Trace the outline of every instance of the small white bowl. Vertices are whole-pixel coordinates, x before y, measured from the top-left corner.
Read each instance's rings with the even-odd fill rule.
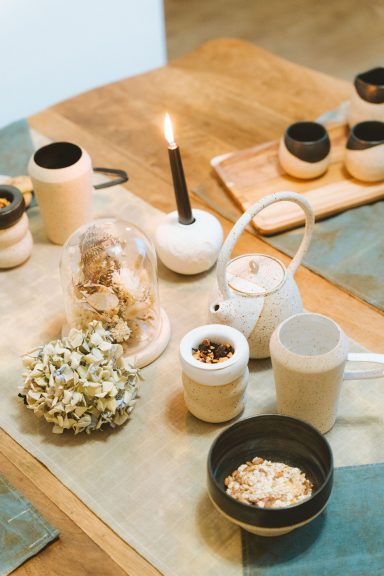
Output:
[[[227,384],[240,376],[244,372],[249,360],[249,348],[247,340],[243,334],[236,329],[226,325],[216,324],[209,324],[197,327],[186,334],[182,339],[180,343],[180,360],[183,371],[192,379],[197,381],[202,384],[210,386],[219,386]],[[228,343],[233,347],[234,353],[232,357],[224,362],[215,364],[206,364],[194,358],[192,354],[192,350],[197,348],[200,343],[207,338],[218,343]]]

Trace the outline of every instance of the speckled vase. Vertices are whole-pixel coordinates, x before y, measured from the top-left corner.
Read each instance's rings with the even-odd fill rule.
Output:
[[[303,313],[291,317],[280,324],[273,334],[270,343],[271,358],[276,389],[277,407],[279,413],[304,420],[316,427],[320,432],[325,433],[331,429],[335,422],[342,383],[343,379],[354,379],[375,378],[384,376],[384,368],[364,370],[345,371],[345,366],[347,361],[384,363],[384,355],[374,354],[348,354],[349,340],[340,327],[331,319],[319,314]]]
[[[187,408],[195,417],[207,422],[216,423],[228,421],[240,414],[244,408],[245,392],[249,375],[248,367],[249,355],[249,349],[247,341],[241,332],[231,327],[218,324],[200,326],[187,333],[180,342],[180,361],[182,369],[182,381],[184,389],[184,397]],[[233,356],[224,362],[213,364],[207,364],[193,358],[193,349],[197,349],[200,343],[207,338],[214,342],[231,345],[234,350]]]
[[[294,276],[309,246],[314,226],[314,213],[308,201],[301,195],[291,192],[281,192],[267,196],[249,208],[240,218],[229,233],[219,255],[217,267],[217,286],[213,289],[209,311],[210,321],[229,325],[241,331],[248,340],[251,358],[269,358],[269,340],[274,330],[282,320],[303,310],[301,298]],[[241,234],[257,213],[266,207],[281,201],[289,201],[298,204],[305,213],[306,225],[303,239],[295,256],[287,269],[279,260],[268,255],[258,254],[246,254],[230,260],[232,252]]]
[[[372,182],[380,181],[384,179],[384,122],[376,121],[366,121],[355,125],[351,129],[347,144],[345,158],[345,165],[349,173],[355,178],[363,181]]]
[[[331,144],[326,128],[319,123],[306,121],[307,122],[298,122],[290,125],[281,139],[279,147],[279,162],[283,169],[290,175],[300,179],[311,179],[321,176],[327,169],[329,165]]]

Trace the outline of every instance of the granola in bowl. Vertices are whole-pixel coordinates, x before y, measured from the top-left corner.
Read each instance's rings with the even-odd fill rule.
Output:
[[[313,486],[311,482],[299,468],[289,466],[281,462],[274,462],[257,457],[241,465],[225,479],[226,492],[238,501],[261,508],[282,508],[298,504],[312,495]]]

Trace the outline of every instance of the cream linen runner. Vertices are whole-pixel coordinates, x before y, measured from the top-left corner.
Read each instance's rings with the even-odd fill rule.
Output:
[[[17,396],[22,370],[19,355],[59,335],[64,316],[59,273],[60,248],[46,241],[38,208],[30,210],[30,222],[35,244],[31,259],[19,268],[2,273],[0,286],[1,348],[1,381],[0,424],[13,438],[41,461],[119,535],[166,575],[185,576],[196,574],[228,576],[243,574],[240,530],[221,517],[210,504],[206,491],[206,457],[212,441],[225,426],[202,423],[187,412],[183,400],[178,355],[178,343],[186,331],[207,321],[207,304],[215,276],[214,272],[188,278],[177,275],[160,266],[159,275],[161,304],[168,313],[172,327],[171,343],[161,357],[143,370],[144,379],[140,389],[140,396],[130,421],[121,428],[75,437],[70,432],[56,437],[51,431],[51,426],[35,417]],[[337,466],[384,461],[384,443],[376,440],[383,430],[384,383],[377,381],[344,383],[337,424],[327,436],[331,443]],[[97,216],[116,216],[130,220],[150,235],[162,214],[121,187],[94,193]],[[269,361],[253,361],[250,365],[250,378],[247,405],[241,418],[274,411],[274,383]]]

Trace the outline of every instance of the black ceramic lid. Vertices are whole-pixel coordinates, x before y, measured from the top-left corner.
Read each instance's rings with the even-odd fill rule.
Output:
[[[25,203],[23,195],[18,188],[8,185],[0,185],[0,198],[5,198],[11,203],[0,209],[0,229],[4,229],[11,226],[21,218],[25,210]]]

